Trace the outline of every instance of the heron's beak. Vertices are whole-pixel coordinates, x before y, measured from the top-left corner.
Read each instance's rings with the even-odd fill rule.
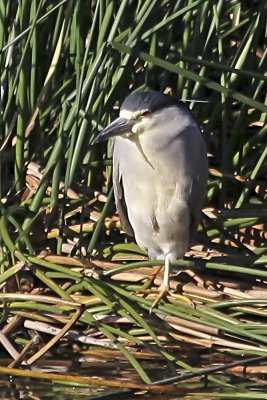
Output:
[[[127,133],[132,133],[131,129],[134,124],[134,122],[135,121],[124,118],[119,117],[98,134],[94,140],[93,139],[92,145],[94,145],[98,143],[106,140],[113,137],[123,135]]]

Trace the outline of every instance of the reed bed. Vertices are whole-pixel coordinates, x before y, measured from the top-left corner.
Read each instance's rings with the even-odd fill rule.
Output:
[[[0,114],[0,269],[0,341],[2,345],[0,374],[33,374],[32,366],[57,363],[59,357],[85,362],[99,378],[100,383],[108,385],[104,365],[116,362],[118,370],[114,385],[147,390],[156,381],[160,382],[154,391],[178,389],[178,385],[168,384],[167,378],[190,374],[192,384],[205,375],[211,385],[231,386],[232,378],[244,374],[259,384],[266,371],[267,343],[267,221],[266,70],[267,61],[266,40],[267,2],[258,0],[250,4],[240,0],[118,1],[113,0],[53,2],[49,0],[21,2],[0,1],[0,53],[1,91]],[[154,296],[153,290],[160,285],[162,277],[161,262],[148,261],[146,254],[124,234],[114,207],[111,177],[111,149],[109,144],[95,147],[89,146],[97,132],[117,115],[119,104],[130,91],[148,87],[170,93],[188,101],[202,128],[209,152],[210,175],[207,198],[195,246],[173,266],[171,282],[172,294],[149,313]],[[181,302],[180,295],[186,296],[191,302]],[[89,384],[88,375],[82,383]],[[220,368],[208,370],[216,364]]]

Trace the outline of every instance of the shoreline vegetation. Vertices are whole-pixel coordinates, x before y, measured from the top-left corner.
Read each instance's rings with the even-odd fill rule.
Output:
[[[0,1],[0,66],[1,79],[0,124],[0,365],[0,376],[12,375],[47,379],[72,381],[81,384],[124,388],[171,394],[205,393],[205,384],[212,388],[226,388],[248,397],[254,384],[258,386],[254,394],[261,397],[267,371],[267,170],[266,80],[267,59],[266,38],[267,3],[263,1],[219,0],[137,1],[131,0],[63,1],[33,0],[29,2]],[[163,300],[149,313],[155,290],[162,282],[161,262],[148,261],[147,256],[122,230],[114,205],[111,175],[111,145],[89,146],[97,133],[117,116],[119,105],[130,91],[145,88],[160,90],[186,100],[203,130],[209,157],[209,182],[202,223],[199,227],[195,245],[172,267],[170,284],[173,295]],[[63,374],[43,372],[44,367],[61,364],[65,367]],[[181,294],[190,298],[192,305],[178,301]],[[167,380],[177,377],[177,382]]]

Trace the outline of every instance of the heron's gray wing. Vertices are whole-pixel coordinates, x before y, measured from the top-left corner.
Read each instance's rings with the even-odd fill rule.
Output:
[[[169,165],[170,170],[182,171],[182,180],[184,183],[180,186],[183,188],[183,192],[182,196],[184,200],[189,207],[190,218],[189,239],[189,243],[192,243],[199,223],[201,218],[201,212],[206,195],[207,185],[208,170],[207,151],[205,143],[199,126],[190,110],[186,106],[182,105],[180,106],[181,118],[178,130],[183,133],[183,143],[180,142],[175,138],[165,157]]]
[[[192,245],[196,231],[201,219],[201,212],[205,198],[207,189],[208,169],[207,153],[203,138],[200,135],[198,146],[198,156],[195,158],[199,160],[194,170],[193,183],[191,192],[188,200],[189,200],[191,220],[190,223],[190,235],[189,240]]]
[[[128,217],[128,213],[126,204],[124,196],[123,179],[121,174],[119,161],[115,158],[113,158],[113,181],[114,191],[115,201],[117,209],[121,222],[123,230],[129,235],[134,237],[134,233]]]
[[[206,174],[206,169],[203,165],[203,171],[197,176],[191,192],[190,199],[190,226],[189,243],[191,244],[193,243],[198,226],[201,220],[201,212],[203,205],[205,197],[207,183]]]

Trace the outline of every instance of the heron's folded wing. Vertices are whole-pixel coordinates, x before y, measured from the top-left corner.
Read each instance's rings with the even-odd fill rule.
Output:
[[[134,236],[134,233],[128,217],[128,213],[127,208],[125,201],[124,195],[123,182],[122,177],[120,173],[119,163],[114,162],[113,165],[113,179],[114,191],[115,201],[117,209],[121,222],[123,230],[130,236]]]
[[[201,219],[201,212],[205,198],[207,189],[207,182],[208,168],[206,155],[205,150],[203,146],[203,153],[201,158],[203,163],[199,163],[198,169],[196,169],[196,173],[194,178],[194,182],[192,188],[188,201],[190,208],[190,214],[191,218],[190,225],[190,244],[194,239],[194,237]]]

